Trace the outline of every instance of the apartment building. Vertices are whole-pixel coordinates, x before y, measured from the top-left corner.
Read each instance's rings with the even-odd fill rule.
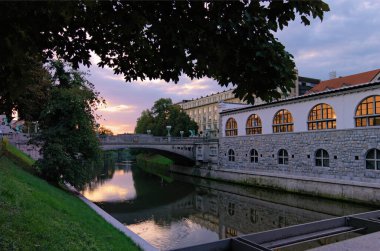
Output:
[[[235,97],[233,93],[233,89],[224,91],[190,100],[184,100],[178,103],[177,104],[198,124],[199,130],[198,128],[199,133],[203,133],[210,132],[217,133],[219,130],[219,110],[221,103],[233,103],[245,105],[246,103]],[[298,76],[295,86],[298,88],[293,88],[287,97],[294,97],[302,95],[313,87],[321,81],[316,79]],[[259,105],[265,103],[261,99],[257,98],[254,105]]]

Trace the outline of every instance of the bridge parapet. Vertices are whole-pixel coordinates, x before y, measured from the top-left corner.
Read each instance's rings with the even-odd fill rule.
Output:
[[[111,144],[118,144],[122,143],[135,144],[160,144],[158,145],[166,144],[170,145],[179,144],[191,144],[200,143],[205,141],[205,139],[201,138],[192,138],[170,137],[159,137],[150,135],[142,134],[120,134],[122,135],[108,136],[104,137],[100,137],[100,141],[102,145]]]
[[[203,165],[203,163],[213,164],[217,164],[218,143],[218,139],[212,139],[193,137],[195,138],[167,137],[160,137],[144,134],[123,134],[119,135],[100,137],[100,142],[104,150],[108,150],[128,148],[134,148],[153,149],[177,154],[187,158]]]

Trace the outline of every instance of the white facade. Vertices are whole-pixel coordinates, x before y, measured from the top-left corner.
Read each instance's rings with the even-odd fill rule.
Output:
[[[256,113],[261,119],[262,125],[262,134],[272,134],[273,132],[272,126],[274,117],[277,112],[282,109],[286,109],[292,114],[293,120],[293,132],[303,132],[308,131],[307,125],[309,113],[315,105],[325,103],[329,105],[334,109],[336,116],[336,129],[346,129],[355,128],[355,114],[358,104],[364,99],[370,96],[376,95],[380,95],[380,83],[373,85],[364,85],[354,88],[345,88],[338,90],[327,91],[325,92],[281,101],[263,105],[253,106],[242,109],[236,109],[220,110],[221,114],[221,121],[222,127],[221,133],[224,138],[225,136],[225,129],[226,123],[229,118],[233,118],[236,120],[238,127],[238,136],[246,136],[246,123],[249,116]],[[334,129],[325,129],[328,130],[336,130]]]

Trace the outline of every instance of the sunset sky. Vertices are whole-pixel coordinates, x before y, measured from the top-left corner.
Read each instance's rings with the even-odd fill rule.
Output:
[[[380,68],[380,1],[376,0],[367,1],[347,0],[332,0],[328,1],[331,11],[325,14],[324,21],[314,20],[310,26],[303,26],[298,18],[282,31],[275,34],[293,56],[300,75],[324,80],[328,78],[328,73],[335,70],[338,76],[343,76]],[[133,132],[137,119],[143,110],[151,108],[155,100],[162,98],[171,98],[174,102],[203,96],[223,90],[215,81],[206,78],[191,80],[186,76],[182,76],[178,84],[168,83],[162,80],[125,82],[122,75],[114,75],[112,70],[108,68],[100,69],[95,64],[98,60],[95,55],[92,59],[94,65],[88,69],[82,68],[90,72],[89,80],[94,84],[96,89],[107,102],[108,106],[102,108],[96,113],[103,116],[99,123],[117,133]]]

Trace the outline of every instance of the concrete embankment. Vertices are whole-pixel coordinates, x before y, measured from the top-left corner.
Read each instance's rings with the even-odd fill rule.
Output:
[[[269,173],[241,170],[220,169],[214,170],[210,170],[202,168],[194,168],[178,166],[171,166],[171,172],[187,175],[227,182],[273,189],[285,191],[294,193],[310,195],[326,198],[362,203],[373,205],[380,205],[380,184],[374,183],[369,183],[350,181],[344,181],[329,179],[296,176],[290,175]]]

